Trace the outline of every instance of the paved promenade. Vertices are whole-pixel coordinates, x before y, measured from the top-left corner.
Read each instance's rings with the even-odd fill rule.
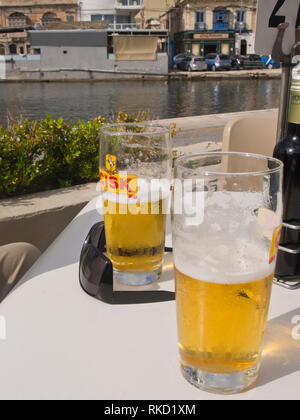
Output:
[[[178,75],[187,77],[191,79],[250,79],[254,78],[255,79],[281,79],[282,69],[249,69],[247,70],[239,70],[221,71],[211,72],[213,71],[199,72],[191,72],[175,71],[172,73],[174,77]]]
[[[119,72],[91,70],[73,71],[71,69],[47,71],[42,69],[30,70],[25,69],[12,72],[7,72],[5,80],[0,78],[0,83],[15,82],[49,82],[53,81],[57,82],[61,81],[65,82],[100,81],[127,80],[165,80],[166,82],[171,79],[176,79],[207,80],[216,79],[214,80],[231,79],[281,79],[281,69],[263,69],[241,70],[195,72],[173,71],[166,74],[159,74],[143,72]]]

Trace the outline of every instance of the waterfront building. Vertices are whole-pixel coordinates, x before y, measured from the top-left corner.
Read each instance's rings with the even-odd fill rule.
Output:
[[[160,28],[161,23],[160,20],[161,15],[168,11],[172,7],[174,7],[176,0],[143,0],[143,4],[141,9],[137,15],[135,20],[141,24],[143,28],[149,28],[156,29]]]
[[[30,31],[31,45],[41,52],[38,67],[41,79],[49,78],[82,79],[93,79],[117,76],[121,74],[163,74],[168,73],[168,55],[166,51],[161,51],[160,45],[168,40],[168,32],[159,30],[134,30],[130,33],[123,31],[116,32],[108,29],[100,30],[72,30]],[[26,78],[37,77],[37,72],[27,71]]]
[[[55,22],[65,22],[72,23],[76,21],[77,11],[78,7],[77,0],[0,0],[0,55],[30,54],[34,52],[31,48],[29,39],[28,30]]]
[[[141,28],[141,24],[136,24],[135,17],[142,8],[143,6],[143,0],[78,0],[78,20],[83,21],[107,21],[109,24],[108,28],[111,29],[121,30],[136,29]]]
[[[194,54],[203,56],[209,53],[238,54],[247,55],[245,54],[254,53],[254,47],[256,23],[257,0],[177,0],[174,6],[161,16],[162,27],[166,28],[174,35],[175,47],[175,53],[186,52],[190,52]]]

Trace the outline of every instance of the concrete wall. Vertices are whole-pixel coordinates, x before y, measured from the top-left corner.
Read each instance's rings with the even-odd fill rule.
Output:
[[[40,68],[46,71],[48,69],[64,69],[68,68],[81,69],[93,69],[115,71],[154,72],[155,73],[168,73],[168,58],[166,54],[158,54],[156,61],[115,61],[113,56],[107,57],[107,47],[42,47],[41,60]]]
[[[30,56],[23,57],[19,56],[0,56],[0,80],[6,79],[10,80],[77,80],[102,79],[108,77],[118,77],[117,72],[129,72],[163,74],[168,74],[168,58],[167,54],[157,54],[157,61],[115,61],[113,55],[107,56],[107,47],[43,47],[42,55]],[[99,70],[104,72],[94,73],[85,70]],[[115,72],[112,76],[110,73],[105,74],[105,72]],[[77,71],[67,70],[67,69],[74,69]]]

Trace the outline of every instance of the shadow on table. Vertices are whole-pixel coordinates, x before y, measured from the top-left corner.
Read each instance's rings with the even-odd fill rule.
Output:
[[[265,344],[263,353],[262,364],[258,381],[257,380],[256,387],[261,386],[300,370],[300,339],[297,340],[293,335],[293,329],[298,329],[298,335],[300,331],[299,324],[300,308],[270,320],[268,323],[265,339]],[[298,317],[298,328],[294,321],[297,321],[296,317]]]
[[[53,243],[45,252],[17,286],[14,290],[22,285],[34,277],[68,266],[79,263],[80,255],[83,244],[92,226],[101,220],[101,217],[96,210],[92,210],[77,217],[72,222]],[[167,254],[163,274],[161,281],[145,287],[146,288],[138,288],[139,293],[122,293],[124,289],[121,284],[117,288],[117,294],[120,304],[129,303],[148,303],[175,300],[175,294],[173,291],[165,290],[163,284],[168,281],[173,279],[173,269],[172,254]],[[78,284],[79,282],[79,265],[78,267]]]

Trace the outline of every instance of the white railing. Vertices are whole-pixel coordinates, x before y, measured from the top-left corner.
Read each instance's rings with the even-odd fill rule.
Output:
[[[142,29],[142,25],[141,24],[131,23],[125,23],[119,24],[115,23],[117,24],[110,24],[108,25],[108,29],[115,30],[137,30]]]
[[[202,22],[195,22],[195,30],[201,30],[199,31],[203,30],[206,30],[206,23]]]

